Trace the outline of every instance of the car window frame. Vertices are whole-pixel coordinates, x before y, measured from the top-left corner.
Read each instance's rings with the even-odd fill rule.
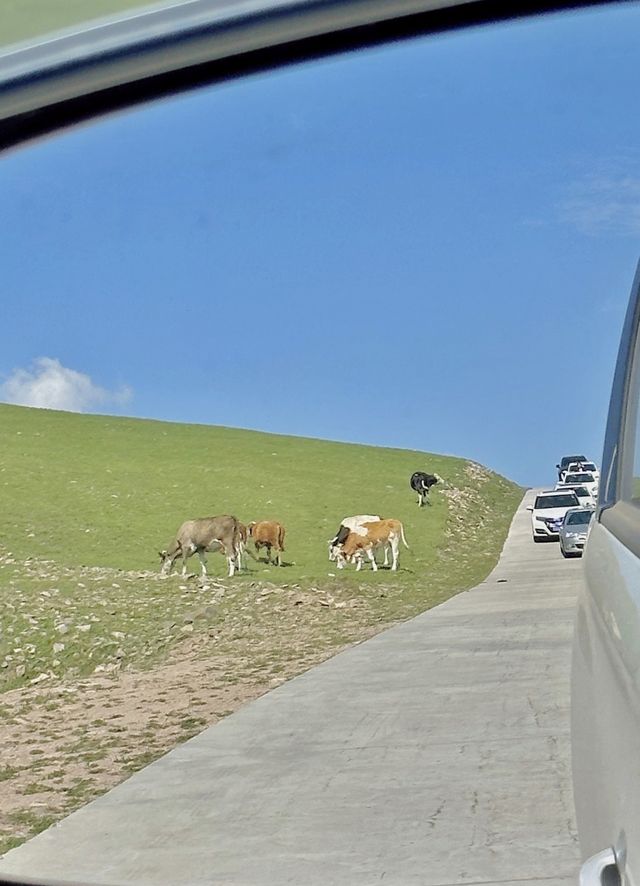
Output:
[[[628,549],[640,558],[640,499],[632,501],[630,493],[635,457],[638,415],[640,400],[640,261],[636,271],[623,327],[611,394],[601,472],[601,487],[597,510],[597,520],[607,529]]]

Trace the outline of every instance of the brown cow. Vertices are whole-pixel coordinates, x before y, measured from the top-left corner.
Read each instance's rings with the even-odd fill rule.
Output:
[[[374,571],[378,569],[375,559],[374,550],[382,546],[390,545],[392,553],[392,572],[397,570],[399,555],[399,542],[401,538],[405,547],[409,548],[405,538],[402,523],[394,519],[387,519],[374,522],[366,523],[361,527],[367,531],[365,535],[351,531],[346,539],[342,544],[337,559],[338,568],[343,569],[345,562],[357,562],[357,570],[361,570],[364,553],[368,556]]]
[[[266,547],[267,551],[267,560],[271,564],[271,550],[274,549],[276,553],[276,559],[277,565],[282,566],[281,555],[284,549],[285,528],[279,523],[275,521],[250,522],[247,527],[250,537],[253,539],[257,555],[261,547]]]

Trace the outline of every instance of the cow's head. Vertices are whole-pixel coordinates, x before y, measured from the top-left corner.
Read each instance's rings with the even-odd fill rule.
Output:
[[[328,541],[329,551],[329,560],[332,562],[339,561],[342,549],[342,545],[336,544],[334,539]]]
[[[168,555],[168,551],[164,550],[158,552],[159,557],[161,562],[160,574],[164,575],[168,574],[171,568],[172,562]]]

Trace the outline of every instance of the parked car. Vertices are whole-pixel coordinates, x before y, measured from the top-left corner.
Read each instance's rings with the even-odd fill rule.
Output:
[[[596,505],[597,497],[591,494],[591,492],[584,486],[568,486],[562,483],[557,483],[554,491],[572,489],[579,498],[581,507],[585,508],[589,507],[593,509]]]
[[[550,490],[538,494],[533,505],[526,508],[531,512],[532,536],[535,543],[547,539],[557,539],[565,514],[568,509],[580,506],[579,498],[573,490],[561,491]]]
[[[584,486],[594,498],[597,498],[598,490],[598,483],[592,474],[587,472],[567,472],[561,482],[561,486],[569,487],[579,485]]]
[[[571,455],[569,456],[563,456],[560,461],[560,463],[556,465],[559,480],[562,480],[562,475],[567,472],[570,464],[575,463],[583,462],[587,460],[585,456],[579,455]]]
[[[589,526],[594,514],[594,509],[590,507],[581,507],[573,509],[569,509],[566,513],[559,532],[559,541],[560,551],[563,557],[581,557],[586,543]]]

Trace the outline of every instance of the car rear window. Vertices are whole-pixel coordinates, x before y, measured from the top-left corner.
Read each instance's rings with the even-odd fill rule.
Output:
[[[535,509],[557,508],[564,507],[572,507],[579,503],[578,499],[574,492],[570,494],[558,495],[541,495],[536,498]]]

